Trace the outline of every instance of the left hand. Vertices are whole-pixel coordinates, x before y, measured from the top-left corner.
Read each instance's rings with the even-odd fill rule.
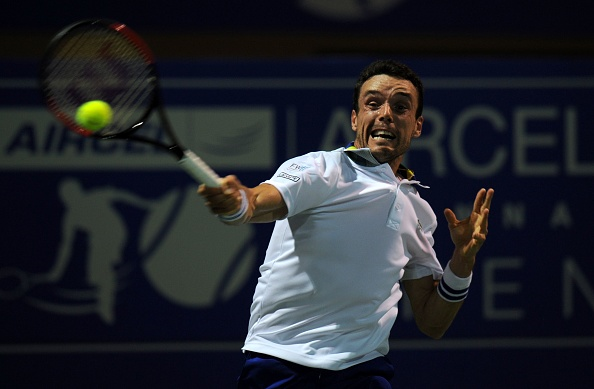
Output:
[[[488,219],[491,203],[494,193],[493,189],[487,190],[483,188],[477,193],[471,215],[467,218],[463,220],[459,220],[451,209],[445,209],[444,214],[447,220],[451,238],[456,248],[455,250],[460,259],[466,262],[465,267],[472,269],[476,255],[485,241],[488,231]]]

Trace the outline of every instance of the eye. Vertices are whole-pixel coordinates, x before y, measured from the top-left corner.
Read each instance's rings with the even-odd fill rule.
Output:
[[[402,113],[407,111],[409,109],[409,105],[407,104],[401,103],[397,103],[392,106],[392,109],[396,112]]]
[[[373,100],[371,100],[366,103],[366,104],[369,108],[373,109],[377,109],[381,106],[380,105],[377,101]]]

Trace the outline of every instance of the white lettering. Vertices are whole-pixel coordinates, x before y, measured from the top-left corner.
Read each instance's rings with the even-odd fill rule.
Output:
[[[437,109],[425,108],[423,114],[424,120],[422,135],[411,142],[410,150],[413,151],[425,150],[432,156],[432,172],[439,177],[444,177],[447,173],[447,163],[445,153],[443,146],[444,140],[446,136],[446,122],[445,118]],[[431,130],[426,132],[427,127]]]
[[[573,286],[575,285],[582,293],[592,310],[594,310],[594,291],[592,287],[588,282],[587,278],[578,266],[576,262],[571,258],[566,258],[563,263],[563,274],[562,278],[563,290],[563,315],[566,320],[574,316],[574,290]]]
[[[575,107],[571,106],[566,109],[565,114],[565,163],[567,167],[567,170],[570,175],[594,175],[594,162],[586,163],[580,163],[578,160],[579,139],[578,138],[577,111]]]
[[[554,107],[520,107],[514,113],[514,117],[513,121],[514,125],[514,170],[520,176],[553,176],[559,173],[559,166],[552,163],[530,163],[528,155],[529,148],[547,148],[554,149],[558,142],[555,136],[551,134],[528,134],[528,123],[537,120],[549,120],[558,118],[558,110]],[[553,154],[552,149],[549,153]]]
[[[571,213],[568,206],[565,202],[561,201],[556,204],[553,209],[549,225],[551,229],[564,228],[568,229],[572,227],[573,223]]]
[[[495,175],[503,166],[507,158],[507,151],[502,147],[496,148],[489,163],[482,165],[475,164],[467,158],[464,148],[466,144],[464,135],[466,130],[470,128],[469,124],[473,121],[478,120],[487,120],[497,132],[503,132],[506,127],[506,122],[503,116],[493,108],[488,106],[474,106],[465,109],[457,116],[452,125],[450,140],[451,157],[455,164],[461,171],[469,176],[479,178],[491,176]]]
[[[514,228],[520,229],[523,228],[526,224],[525,207],[525,203],[513,203],[507,202],[502,205],[502,224],[505,229]]]
[[[496,270],[507,269],[517,269],[523,266],[523,258],[511,257],[509,258],[498,258],[485,260],[483,264],[483,316],[489,320],[521,320],[524,316],[524,310],[517,308],[500,309],[496,307],[495,300],[496,295],[501,294],[518,294],[522,286],[518,283],[506,282],[508,283],[496,282],[495,277]]]

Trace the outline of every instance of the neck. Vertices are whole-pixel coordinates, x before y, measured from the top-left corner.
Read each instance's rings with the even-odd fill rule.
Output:
[[[400,173],[399,175],[399,169],[403,160],[403,156],[399,156],[399,157],[388,162],[387,162],[394,174],[403,178],[407,178],[402,176]]]

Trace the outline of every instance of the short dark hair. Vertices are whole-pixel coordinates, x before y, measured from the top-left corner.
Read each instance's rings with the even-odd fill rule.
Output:
[[[357,113],[359,109],[358,101],[361,88],[366,81],[374,76],[384,74],[396,78],[410,81],[416,89],[418,93],[418,106],[415,114],[417,118],[422,115],[423,107],[423,99],[424,91],[422,82],[418,75],[411,69],[407,66],[394,60],[376,60],[363,69],[355,85],[353,97],[353,108]]]

